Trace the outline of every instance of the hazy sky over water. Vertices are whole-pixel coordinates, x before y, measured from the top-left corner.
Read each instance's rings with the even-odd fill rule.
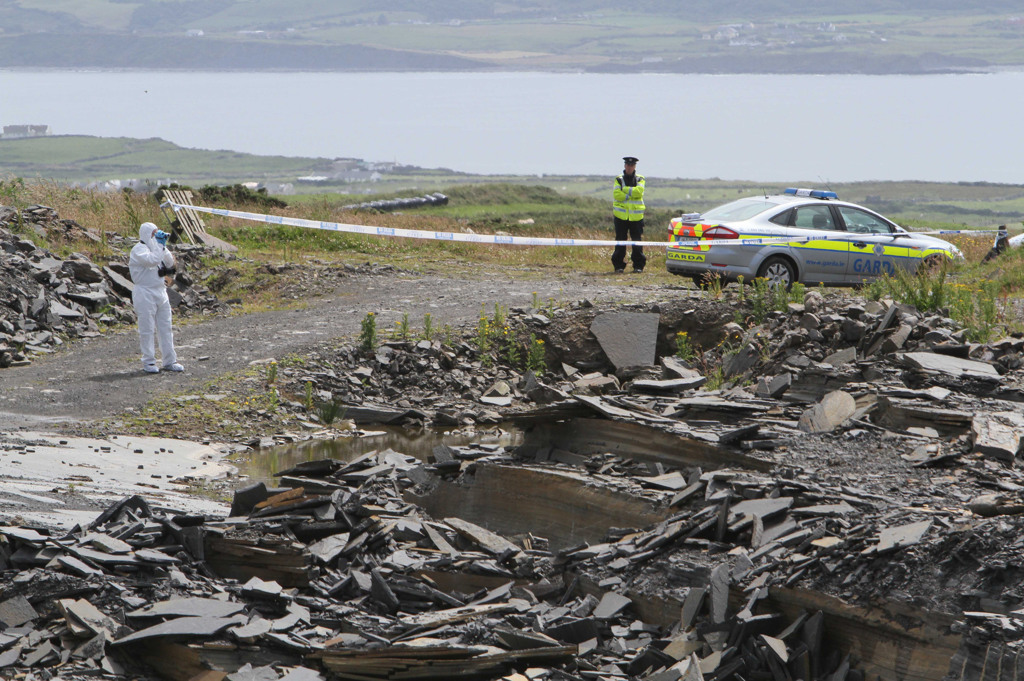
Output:
[[[787,181],[799,179],[833,181],[898,180],[1024,182],[1024,136],[1019,131],[1024,72],[926,76],[678,75],[666,74],[624,75],[553,73],[214,73],[111,71],[0,71],[0,124],[49,124],[55,133],[166,139],[180,146],[290,156],[353,157],[488,174],[608,174],[618,171],[622,155],[639,156],[641,171],[650,176]]]

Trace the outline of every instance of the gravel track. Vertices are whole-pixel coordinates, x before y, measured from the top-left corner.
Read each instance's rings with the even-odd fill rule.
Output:
[[[253,361],[297,353],[318,342],[337,337],[357,337],[364,315],[373,311],[378,317],[378,330],[390,330],[407,313],[412,327],[420,328],[425,314],[430,313],[435,328],[476,321],[482,306],[490,315],[496,302],[509,307],[529,307],[533,301],[564,303],[587,298],[593,302],[639,302],[694,293],[677,287],[645,283],[645,275],[578,274],[554,277],[536,273],[499,270],[449,276],[396,274],[384,275],[359,274],[347,278],[331,293],[309,299],[303,308],[175,321],[175,341],[180,361],[186,366],[186,373],[149,375],[139,369],[137,335],[133,329],[77,341],[48,356],[37,357],[30,365],[0,370],[0,424],[5,428],[60,429],[62,424],[84,422],[109,417],[163,395],[196,390],[214,378],[246,368]]]

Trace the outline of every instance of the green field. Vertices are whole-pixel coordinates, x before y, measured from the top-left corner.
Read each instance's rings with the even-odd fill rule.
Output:
[[[403,167],[384,174],[378,182],[326,182],[313,185],[296,182],[297,177],[330,173],[331,159],[252,155],[235,152],[186,149],[160,139],[103,138],[83,136],[56,136],[0,141],[0,182],[17,177],[63,184],[85,184],[133,178],[149,181],[151,189],[168,180],[194,187],[248,183],[292,183],[295,193],[280,197],[292,204],[321,202],[358,203],[372,199],[412,196],[438,191],[450,194],[471,190],[459,188],[513,185],[527,187],[538,186],[567,198],[577,197],[592,202],[576,206],[590,221],[592,206],[604,207],[610,199],[610,177],[599,176],[480,176],[446,170]],[[864,204],[909,227],[925,225],[988,227],[1006,224],[1019,226],[1024,217],[1024,185],[983,183],[881,182],[860,182],[830,185],[843,199]],[[658,224],[679,213],[703,211],[735,198],[783,189],[778,183],[684,178],[648,177],[649,205]],[[546,213],[564,214],[567,207],[560,202],[525,200],[526,193],[516,205],[494,200],[478,201],[469,196],[449,210],[462,218],[514,225],[517,220],[531,218],[542,222]],[[819,186],[819,182],[794,178],[787,186]]]
[[[574,0],[510,0],[496,4],[451,0],[374,2],[313,0],[223,0],[213,3],[160,0],[12,0],[0,4],[0,67],[100,67],[321,68],[325,70],[393,68],[398,54],[406,68],[416,69],[416,54],[451,60],[433,62],[431,68],[493,68],[523,70],[577,69],[723,72],[911,72],[1024,64],[1024,27],[1019,2],[994,0],[962,6],[947,2],[892,0],[857,3],[761,0],[755,3],[723,3],[701,0],[678,4],[647,0],[627,7]]]

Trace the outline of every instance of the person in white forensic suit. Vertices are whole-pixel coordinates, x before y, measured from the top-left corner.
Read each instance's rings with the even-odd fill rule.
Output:
[[[183,372],[185,367],[178,363],[174,346],[171,319],[171,308],[168,298],[164,276],[175,271],[175,259],[166,245],[168,234],[159,230],[155,224],[147,222],[141,225],[139,234],[140,242],[133,247],[130,253],[129,268],[134,287],[133,294],[134,307],[137,314],[143,372],[156,374],[160,371],[155,357],[154,334],[158,340],[164,371]]]

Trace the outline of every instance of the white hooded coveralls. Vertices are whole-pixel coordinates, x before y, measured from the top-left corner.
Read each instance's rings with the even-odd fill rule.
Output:
[[[143,366],[155,366],[154,331],[156,331],[164,367],[169,366],[177,361],[171,323],[171,309],[164,280],[157,272],[161,264],[171,268],[175,262],[173,254],[154,238],[157,228],[155,224],[147,222],[140,226],[139,241],[130,252],[129,269],[134,286],[133,303],[137,315],[142,361]]]

